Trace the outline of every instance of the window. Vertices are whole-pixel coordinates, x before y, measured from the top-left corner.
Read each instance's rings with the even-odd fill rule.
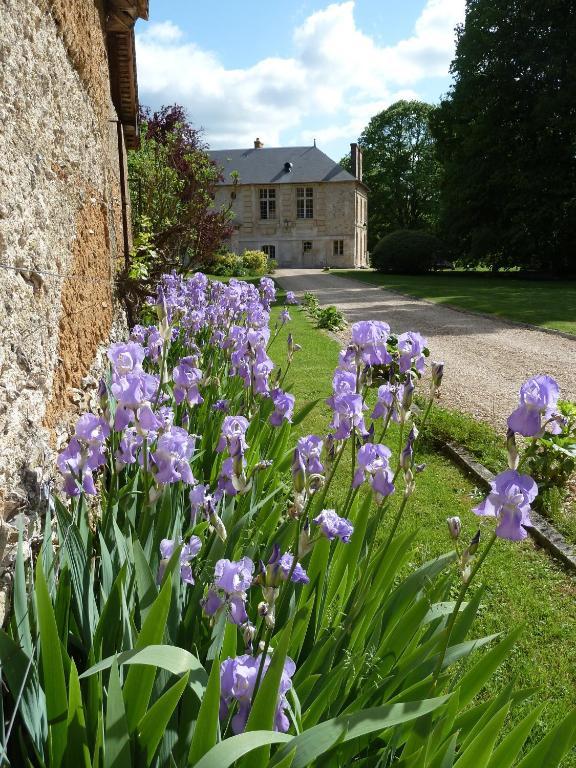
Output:
[[[313,218],[313,188],[309,187],[297,187],[296,197],[297,205],[297,218],[302,219],[309,219]]]
[[[302,245],[302,249],[304,254],[310,253],[312,250],[312,242],[310,241],[303,241]]]
[[[259,190],[260,200],[260,219],[272,219],[276,218],[276,189],[264,188]]]
[[[262,244],[261,249],[270,259],[275,259],[275,245],[263,245]]]
[[[341,238],[340,240],[334,240],[333,243],[333,255],[336,256],[342,256],[344,253],[344,242]]]

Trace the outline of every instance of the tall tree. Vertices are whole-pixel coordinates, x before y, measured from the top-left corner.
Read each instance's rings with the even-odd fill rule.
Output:
[[[433,117],[432,125],[445,171],[441,202],[442,231],[467,261],[501,267],[518,266],[556,272],[575,270],[576,194],[576,5],[566,0],[467,0],[465,24],[457,29],[457,48],[452,70],[456,83]]]
[[[400,100],[373,117],[358,140],[363,152],[363,177],[370,190],[369,219],[369,244],[371,248],[387,233],[401,229],[435,229],[436,224],[440,179],[440,166],[436,158],[434,141],[429,126],[429,117],[434,107],[423,102]]]

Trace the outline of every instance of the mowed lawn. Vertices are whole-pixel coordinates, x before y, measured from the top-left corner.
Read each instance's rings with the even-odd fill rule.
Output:
[[[468,310],[492,314],[505,318],[576,335],[576,280],[541,280],[516,278],[513,274],[495,275],[488,273],[439,273],[417,276],[384,274],[363,270],[331,270],[332,274],[349,277],[408,295],[426,299],[441,304],[450,305]]]
[[[488,558],[478,583],[484,583],[486,590],[474,632],[477,637],[496,632],[507,633],[512,627],[523,625],[523,634],[513,653],[488,685],[492,694],[514,678],[518,687],[539,687],[531,701],[545,701],[547,706],[534,731],[535,740],[576,705],[576,580],[529,540],[519,544],[499,540]],[[478,518],[470,511],[482,496],[471,481],[443,455],[427,450],[418,454],[418,461],[427,463],[425,471],[418,476],[417,490],[408,507],[403,523],[403,528],[417,531],[412,562],[414,566],[451,549],[446,526],[446,516],[458,515],[462,518],[465,540],[470,538],[478,528]],[[324,401],[330,394],[332,373],[338,361],[339,344],[326,334],[314,328],[303,311],[295,307],[289,307],[292,321],[282,330],[269,351],[275,363],[284,370],[286,365],[286,340],[289,330],[302,348],[296,355],[284,383],[296,396],[298,409],[307,402],[318,399],[319,403],[298,428],[299,433],[327,434],[330,412]],[[351,468],[348,454],[340,465],[338,486],[327,500],[327,506],[341,504],[346,493]],[[576,753],[564,761],[564,768],[576,768]],[[386,440],[395,449],[398,436],[393,430]],[[510,723],[519,721],[522,711],[521,707],[510,717]],[[382,535],[386,532],[385,520]]]

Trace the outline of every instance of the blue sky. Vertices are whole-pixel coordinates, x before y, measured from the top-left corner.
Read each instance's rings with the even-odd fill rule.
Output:
[[[257,135],[267,146],[311,144],[315,137],[319,146],[335,159],[341,158],[372,116],[399,98],[417,98],[436,103],[450,85],[448,70],[454,51],[454,26],[464,18],[464,0],[344,0],[330,3],[315,0],[262,2],[222,0],[212,3],[183,0],[150,0],[150,20],[137,25],[137,53],[140,102],[153,107],[176,102],[185,105],[194,124],[204,129],[206,139],[212,148],[250,147]]]

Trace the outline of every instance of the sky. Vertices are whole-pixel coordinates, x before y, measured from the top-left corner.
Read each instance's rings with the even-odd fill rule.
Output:
[[[136,32],[139,95],[141,104],[156,108],[164,104],[180,103],[186,108],[194,125],[203,129],[206,141],[212,149],[252,147],[256,136],[267,146],[308,146],[314,142],[337,161],[346,153],[373,116],[399,99],[420,99],[436,104],[450,86],[449,66],[454,52],[454,27],[463,21],[465,0],[345,0],[331,3],[318,0],[259,0],[221,0],[210,2],[194,0],[150,0],[150,21],[138,21]]]

